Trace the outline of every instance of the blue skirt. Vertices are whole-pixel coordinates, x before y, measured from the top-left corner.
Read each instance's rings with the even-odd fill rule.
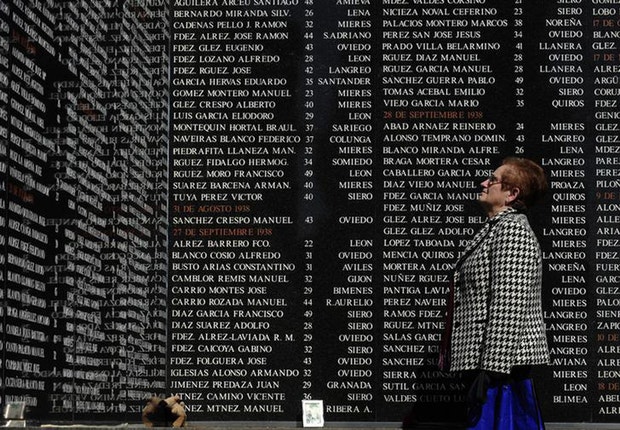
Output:
[[[487,391],[487,399],[485,403],[474,410],[470,410],[468,430],[544,430],[544,425],[536,398],[531,378],[527,378],[490,386]]]

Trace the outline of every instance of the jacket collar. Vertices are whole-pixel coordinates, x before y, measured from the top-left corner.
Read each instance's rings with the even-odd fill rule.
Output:
[[[503,210],[486,221],[487,222],[492,224],[497,222],[502,219],[509,214],[513,214],[517,212],[517,210],[511,207],[508,207]]]
[[[498,222],[502,219],[511,214],[517,213],[517,210],[511,207],[508,207],[492,217],[487,219],[475,236],[471,239],[461,255],[456,262],[454,267],[457,268],[464,260],[482,241],[487,235],[492,227]]]

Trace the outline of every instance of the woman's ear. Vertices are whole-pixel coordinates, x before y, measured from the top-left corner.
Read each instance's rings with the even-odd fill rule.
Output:
[[[520,190],[518,187],[514,187],[510,189],[510,192],[506,199],[506,205],[510,205],[512,203],[517,199],[520,194]]]

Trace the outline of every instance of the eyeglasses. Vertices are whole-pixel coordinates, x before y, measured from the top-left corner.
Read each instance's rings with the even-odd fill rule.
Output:
[[[490,175],[489,177],[484,180],[488,182],[487,188],[497,184],[503,184],[504,182],[500,179],[496,178],[494,175]]]

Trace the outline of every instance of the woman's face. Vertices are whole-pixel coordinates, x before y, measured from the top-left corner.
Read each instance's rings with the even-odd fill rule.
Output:
[[[487,212],[491,216],[501,211],[512,200],[510,197],[512,192],[510,188],[503,190],[502,187],[503,174],[509,167],[502,165],[494,171],[490,178],[485,179],[481,184],[482,188],[483,188],[479,196],[479,202]]]

